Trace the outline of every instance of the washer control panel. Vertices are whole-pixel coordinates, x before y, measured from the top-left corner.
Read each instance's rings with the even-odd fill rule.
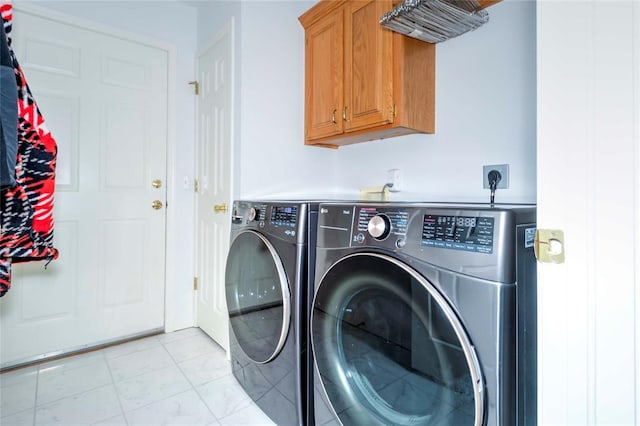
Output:
[[[359,206],[356,210],[356,225],[352,237],[352,244],[359,245],[371,240],[383,242],[387,245],[398,247],[404,246],[407,233],[409,218],[409,211],[399,208],[390,209],[371,206]]]
[[[491,254],[493,250],[494,218],[490,217],[466,216],[453,216],[425,214],[423,218],[421,245],[425,247],[433,247]]]
[[[495,206],[479,204],[409,203],[354,203],[348,204],[327,202],[319,205],[316,249],[319,259],[326,258],[336,262],[341,256],[356,252],[369,252],[388,253],[411,265],[429,265],[480,278],[507,283],[516,282],[516,266],[515,255],[518,250],[531,250],[531,229],[535,229],[536,207],[531,205],[505,205]]]

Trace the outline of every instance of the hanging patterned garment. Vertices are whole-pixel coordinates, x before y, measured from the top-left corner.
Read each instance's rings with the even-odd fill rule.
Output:
[[[22,70],[17,60],[11,44],[12,6],[10,2],[0,2],[0,13],[14,72],[17,92],[18,119],[17,126],[17,156],[15,170],[15,186],[2,189],[0,195],[0,223],[1,227],[0,242],[0,298],[8,291],[11,283],[11,264],[36,260],[45,260],[50,261],[58,257],[58,252],[53,246],[53,197],[55,186],[55,171],[57,144],[46,127],[42,116],[27,84]],[[6,89],[3,84],[2,91]]]

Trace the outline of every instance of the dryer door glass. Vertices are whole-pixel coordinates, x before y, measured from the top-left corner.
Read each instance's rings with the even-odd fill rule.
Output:
[[[483,384],[477,359],[462,325],[446,301],[428,281],[406,265],[392,258],[377,254],[353,254],[334,264],[321,280],[316,293],[312,315],[312,341],[315,360],[325,394],[343,424],[392,425],[481,425],[484,417]]]
[[[246,231],[239,234],[232,242],[226,263],[225,282],[226,298],[231,328],[242,350],[249,358],[258,363],[266,363],[276,357],[284,345],[290,322],[290,296],[288,284],[282,263],[272,245],[259,233],[252,231]]]

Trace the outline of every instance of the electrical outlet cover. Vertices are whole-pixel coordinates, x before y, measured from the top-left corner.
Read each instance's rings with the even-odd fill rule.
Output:
[[[501,175],[501,180],[498,182],[497,189],[509,189],[509,164],[502,164],[500,165],[487,165],[483,166],[483,188],[489,189],[488,175],[491,170],[497,170]]]
[[[387,183],[393,184],[393,186],[389,189],[391,193],[392,192],[399,192],[401,189],[401,182],[400,169],[389,169],[387,172]]]

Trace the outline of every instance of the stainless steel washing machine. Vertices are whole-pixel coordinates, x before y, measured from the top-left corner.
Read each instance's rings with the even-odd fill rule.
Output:
[[[268,201],[236,201],[233,206],[230,249],[226,266],[225,284],[230,326],[230,351],[233,374],[246,392],[277,425],[299,425],[307,422],[307,401],[306,380],[308,321],[307,303],[313,274],[316,224],[317,220],[317,203]]]
[[[533,250],[536,211],[534,206],[512,206],[413,204],[356,204],[324,203],[319,209],[316,261],[316,277],[310,324],[314,371],[313,411],[315,424],[370,425],[497,425],[536,424],[536,268]]]

